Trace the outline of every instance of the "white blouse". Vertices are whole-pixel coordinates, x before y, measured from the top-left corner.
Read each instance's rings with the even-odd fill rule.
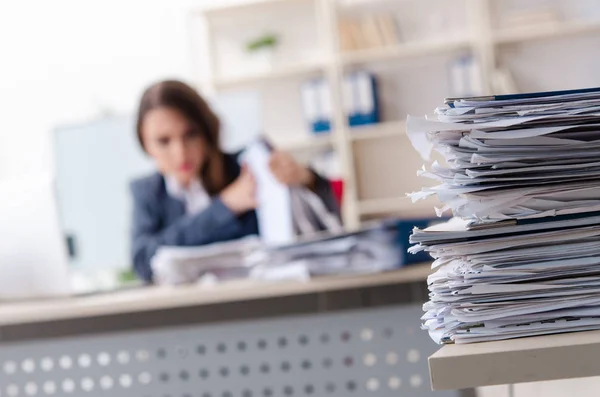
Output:
[[[180,184],[175,177],[166,176],[165,179],[167,193],[172,197],[185,202],[186,214],[190,215],[194,215],[206,209],[210,204],[210,197],[202,185],[199,179],[193,180],[187,188]]]

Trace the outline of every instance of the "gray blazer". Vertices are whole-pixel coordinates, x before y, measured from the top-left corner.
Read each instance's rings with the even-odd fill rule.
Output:
[[[131,182],[131,190],[133,198],[132,242],[132,256],[134,269],[139,277],[147,282],[152,282],[153,278],[150,261],[160,246],[196,246],[235,239],[259,233],[258,223],[255,211],[250,211],[240,215],[235,215],[224,205],[218,197],[213,197],[208,208],[193,216],[186,215],[185,204],[167,193],[164,176],[157,173]],[[315,191],[322,200],[328,210],[339,215],[339,209],[328,180],[317,175]],[[240,173],[240,167],[237,161],[237,155],[227,154],[225,160],[226,173],[234,180]]]

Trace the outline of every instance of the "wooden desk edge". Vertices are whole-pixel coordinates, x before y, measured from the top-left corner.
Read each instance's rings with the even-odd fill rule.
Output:
[[[516,339],[503,341],[445,346],[429,357],[431,384],[433,390],[461,389],[474,387],[540,381],[596,376],[600,375],[600,366],[596,365],[600,353],[600,331],[587,331]]]
[[[163,287],[151,287],[144,289],[125,291],[93,296],[59,299],[41,302],[28,302],[7,304],[0,307],[0,326],[37,322],[91,317],[203,305],[272,298],[352,289],[424,281],[430,272],[430,264],[420,264],[408,266],[391,272],[360,275],[323,277],[304,282],[232,282],[210,288],[199,288],[195,286]]]

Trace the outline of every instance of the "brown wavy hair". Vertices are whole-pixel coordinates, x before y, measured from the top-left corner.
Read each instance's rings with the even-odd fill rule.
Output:
[[[200,171],[200,177],[204,187],[210,195],[215,195],[225,188],[229,178],[227,178],[224,161],[224,154],[220,148],[220,120],[207,103],[198,93],[195,89],[183,82],[174,80],[166,80],[154,84],[147,88],[141,98],[138,110],[136,127],[138,140],[141,146],[145,150],[141,129],[144,117],[149,111],[161,107],[168,107],[179,112],[194,126],[193,130],[200,134],[205,141],[208,149],[207,158]]]

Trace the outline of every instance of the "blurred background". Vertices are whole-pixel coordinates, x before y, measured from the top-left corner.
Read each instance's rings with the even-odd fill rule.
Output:
[[[494,94],[600,86],[600,3],[591,0],[256,0],[119,0],[25,0],[0,2],[0,179],[18,178],[23,175],[49,173],[56,177],[62,222],[70,245],[72,266],[81,269],[129,269],[129,181],[154,169],[139,148],[133,130],[137,102],[144,88],[159,79],[174,78],[190,82],[206,96],[221,116],[224,125],[223,148],[234,151],[260,135],[268,137],[277,147],[289,151],[334,181],[343,204],[344,225],[353,230],[368,220],[391,216],[412,219],[433,218],[433,202],[412,204],[405,194],[419,189],[423,182],[415,173],[424,165],[405,136],[405,116],[430,114],[446,97]]]

